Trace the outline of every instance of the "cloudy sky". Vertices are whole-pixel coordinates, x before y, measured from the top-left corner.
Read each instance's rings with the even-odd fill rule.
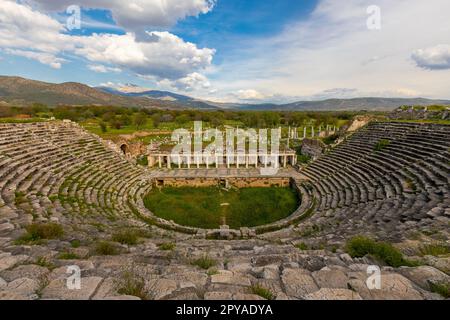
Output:
[[[107,85],[129,90],[144,88],[172,91],[214,101],[269,102],[287,102],[302,99],[347,98],[369,96],[450,98],[450,0],[281,0],[273,1],[251,0],[93,0],[0,0],[0,74],[21,76],[51,82],[78,81],[92,86]],[[81,20],[77,20],[79,8]]]

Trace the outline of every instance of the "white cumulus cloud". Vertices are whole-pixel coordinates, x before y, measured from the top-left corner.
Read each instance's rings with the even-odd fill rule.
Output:
[[[95,72],[102,73],[108,73],[112,72],[116,73],[120,73],[122,70],[119,68],[108,67],[103,65],[88,65],[88,69]]]
[[[117,24],[127,30],[140,31],[148,30],[150,28],[166,28],[174,25],[177,21],[185,18],[189,16],[196,16],[207,13],[212,10],[215,4],[215,0],[131,0],[127,1],[121,0],[79,0],[75,1],[71,0],[27,0],[28,3],[37,4],[40,9],[51,11],[65,11],[68,6],[76,4],[84,8],[107,9],[111,11],[113,18]]]
[[[437,70],[450,69],[450,45],[436,45],[438,46],[431,47],[424,49],[420,49],[413,52],[412,57],[419,67],[426,69],[433,70]]]
[[[200,73],[211,65],[215,50],[207,48],[198,48],[195,44],[187,42],[180,38],[168,32],[146,32],[147,41],[139,41],[133,31],[122,35],[110,34],[95,34],[88,36],[76,36],[67,34],[63,25],[50,17],[37,11],[30,6],[17,3],[13,1],[0,0],[0,49],[5,49],[7,53],[34,59],[53,68],[61,68],[61,64],[65,62],[64,55],[68,54],[75,55],[90,62],[88,68],[96,72],[119,72],[123,70],[129,70],[143,77],[153,78],[158,81],[165,80],[177,82],[191,88],[197,82],[208,83]]]

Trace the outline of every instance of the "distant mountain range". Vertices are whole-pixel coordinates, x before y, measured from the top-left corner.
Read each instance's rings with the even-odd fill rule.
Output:
[[[49,83],[17,77],[0,76],[0,104],[19,105],[29,105],[36,102],[46,104],[50,106],[63,105],[103,105],[168,109],[223,109],[263,111],[268,110],[291,111],[357,111],[361,110],[376,111],[391,111],[403,105],[450,105],[450,100],[435,100],[420,98],[366,98],[344,99],[332,99],[320,101],[302,101],[286,104],[257,104],[221,103],[199,100],[191,97],[170,92],[153,90],[137,92],[133,91],[123,91],[108,87],[100,87],[94,88],[80,83],[70,82],[58,84]]]
[[[213,109],[217,108],[217,107],[205,101],[200,100],[187,96],[174,93],[167,91],[150,90],[139,92],[124,92],[114,88],[108,87],[97,87],[96,89],[112,94],[127,97],[142,98],[146,98],[152,100],[158,100],[181,104],[187,108],[192,108]]]

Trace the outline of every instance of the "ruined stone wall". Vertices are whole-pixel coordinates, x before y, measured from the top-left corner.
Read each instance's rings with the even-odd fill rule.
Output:
[[[224,179],[218,178],[168,178],[160,179],[156,180],[156,185],[160,187],[211,187],[221,185],[226,186],[230,186],[238,188],[246,188],[269,187],[275,186],[280,187],[290,187],[290,178],[275,178],[269,177],[267,178],[228,178]]]
[[[274,186],[281,187],[290,187],[290,179],[288,178],[234,178],[230,178],[226,180],[228,180],[230,184],[234,187],[241,188],[249,188],[270,187]]]
[[[158,179],[157,182],[157,186],[162,187],[206,187],[217,186],[219,183],[219,179],[209,178],[166,178],[162,179]]]

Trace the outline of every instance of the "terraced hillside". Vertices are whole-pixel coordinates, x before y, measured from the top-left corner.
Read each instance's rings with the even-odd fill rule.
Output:
[[[302,204],[292,218],[264,230],[273,232],[236,240],[207,240],[204,232],[153,219],[143,204],[142,198],[152,187],[152,180],[159,174],[136,166],[108,147],[103,141],[70,122],[47,122],[34,124],[0,124],[0,299],[233,299],[443,299],[450,284],[450,259],[448,255],[449,227],[449,166],[450,128],[444,125],[396,123],[372,123],[300,173],[293,173],[293,178],[302,195]],[[347,255],[345,244],[353,235],[364,234],[380,240],[396,242],[405,257],[392,262],[392,257],[398,257],[399,250],[381,245],[384,251],[371,256]],[[383,285],[382,290],[372,291],[365,286],[368,265],[382,265]],[[69,264],[80,266],[82,273],[82,290],[68,290],[65,281]],[[387,251],[390,259],[382,260]]]

